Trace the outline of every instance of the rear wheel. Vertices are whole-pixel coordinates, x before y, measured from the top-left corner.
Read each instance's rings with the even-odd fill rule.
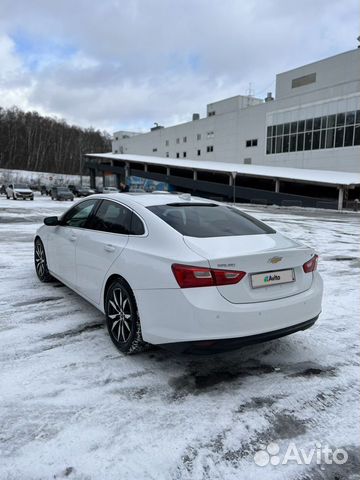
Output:
[[[109,287],[106,295],[105,304],[106,318],[107,328],[112,341],[119,350],[124,353],[131,354],[137,353],[143,351],[147,346],[142,337],[140,320],[134,295],[127,283],[121,279],[116,279]]]
[[[13,195],[13,200],[17,200],[17,199],[14,193]]]
[[[42,242],[38,237],[35,241],[34,250],[34,255],[35,267],[38,278],[44,283],[51,282],[53,278],[48,270],[46,256],[44,247]]]

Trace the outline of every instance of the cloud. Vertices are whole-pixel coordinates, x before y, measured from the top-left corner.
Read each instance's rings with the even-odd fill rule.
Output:
[[[294,2],[283,0],[248,0],[244,2],[237,0],[179,0],[175,3],[164,0],[104,0],[100,2],[80,0],[53,2],[46,0],[32,0],[30,9],[26,0],[2,0],[2,16],[0,20],[0,61],[5,67],[0,74],[0,105],[7,106],[14,103],[62,117],[73,123],[107,129],[148,129],[154,121],[167,125],[189,119],[193,112],[204,113],[206,104],[226,97],[246,92],[251,81],[255,95],[263,96],[274,87],[276,73],[356,47],[358,8],[357,0],[325,0]]]

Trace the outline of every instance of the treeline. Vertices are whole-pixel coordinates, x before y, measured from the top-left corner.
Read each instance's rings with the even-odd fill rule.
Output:
[[[83,163],[81,159],[83,153],[97,153],[111,151],[111,137],[107,132],[103,132],[89,128],[84,129],[79,127],[67,124],[64,120],[42,116],[35,112],[25,112],[16,107],[6,109],[0,108],[0,168],[17,169],[69,174],[79,174]]]

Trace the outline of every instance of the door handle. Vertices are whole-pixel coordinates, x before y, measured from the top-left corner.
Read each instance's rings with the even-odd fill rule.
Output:
[[[104,246],[104,249],[108,252],[113,252],[115,251],[115,247],[113,245],[109,244],[108,244]]]

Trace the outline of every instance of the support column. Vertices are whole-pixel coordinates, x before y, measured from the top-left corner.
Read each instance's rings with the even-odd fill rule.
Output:
[[[144,167],[144,171],[147,172],[148,172],[148,164],[145,164]]]
[[[125,183],[126,183],[128,178],[130,175],[130,166],[128,162],[126,162],[125,165]]]
[[[338,201],[338,210],[341,211],[343,207],[344,190],[344,188],[340,187],[339,186]]]
[[[197,181],[197,172],[195,169],[193,172],[193,180],[196,181]]]
[[[237,172],[232,172],[232,178],[233,194],[233,203],[235,206],[236,200],[236,180]]]
[[[170,176],[170,167],[167,167],[166,170],[166,175],[169,176]]]
[[[229,186],[232,186],[233,184],[233,179],[232,175],[229,175]]]
[[[95,189],[96,187],[96,174],[95,169],[91,168],[90,170],[89,168],[90,182],[90,188]]]
[[[120,174],[116,174],[116,188],[120,189],[120,182],[121,184],[122,179]]]
[[[278,193],[279,193],[280,189],[280,182],[277,178],[275,181],[275,192]]]

